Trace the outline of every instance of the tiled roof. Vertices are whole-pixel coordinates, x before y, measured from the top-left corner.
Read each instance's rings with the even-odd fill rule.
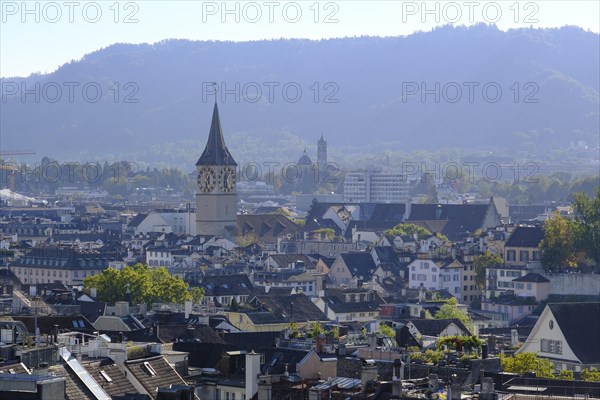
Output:
[[[57,364],[49,367],[48,371],[62,377],[66,378],[65,398],[68,400],[93,399],[94,398],[93,394],[89,390],[76,376],[68,367],[63,364]]]
[[[174,370],[163,356],[157,356],[153,357],[145,358],[125,362],[125,366],[150,395],[155,400],[157,396],[157,389],[160,387],[169,387],[172,385],[186,385],[186,383],[176,371]]]
[[[505,247],[533,247],[537,248],[544,236],[543,231],[541,227],[528,227],[520,226],[515,229],[506,242]]]
[[[285,322],[291,319],[296,322],[319,321],[327,321],[328,319],[316,305],[315,305],[304,293],[292,295],[260,295],[253,298],[251,302],[255,307],[259,306],[277,316]],[[292,314],[293,307],[293,316]]]
[[[348,268],[353,277],[362,279],[366,281],[371,279],[373,273],[376,268],[374,261],[370,253],[362,252],[353,252],[351,253],[341,253],[340,256]]]
[[[139,393],[119,368],[115,365],[113,361],[109,359],[100,359],[98,360],[92,360],[81,362],[84,367],[96,381],[106,392],[109,396],[116,396],[131,393]]]
[[[462,330],[468,334],[469,331],[460,320],[456,319],[413,319],[410,320],[417,329],[422,335],[437,336],[452,323],[456,325]]]
[[[278,238],[290,235],[294,237],[299,233],[304,232],[303,228],[296,224],[286,217],[280,214],[244,214],[237,217],[237,229],[238,233],[243,235],[252,233],[259,242],[272,243],[276,243]]]

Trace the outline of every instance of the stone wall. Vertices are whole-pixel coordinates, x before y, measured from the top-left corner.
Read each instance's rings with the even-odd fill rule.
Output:
[[[563,273],[543,273],[543,275],[550,280],[550,294],[557,295],[600,295],[600,275],[596,274],[585,274]]]

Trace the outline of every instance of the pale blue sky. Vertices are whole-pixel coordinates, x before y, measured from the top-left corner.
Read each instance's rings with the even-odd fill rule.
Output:
[[[572,24],[596,32],[600,32],[600,1],[571,1],[555,0],[533,1],[502,0],[498,1],[426,1],[426,8],[432,13],[426,14],[422,1],[368,0],[318,1],[314,0],[292,1],[227,1],[226,6],[232,13],[224,14],[223,1],[171,1],[155,0],[133,1],[100,0],[96,2],[59,0],[55,1],[27,1],[27,11],[23,7],[24,2],[0,0],[0,77],[26,76],[34,72],[51,72],[66,62],[115,43],[151,43],[172,38],[198,40],[231,40],[238,41],[277,38],[308,38],[312,39],[368,35],[387,36],[406,35],[418,30],[426,31],[436,26],[452,23],[459,25],[494,21],[501,30],[518,27],[558,27]],[[124,23],[127,16],[132,23]]]

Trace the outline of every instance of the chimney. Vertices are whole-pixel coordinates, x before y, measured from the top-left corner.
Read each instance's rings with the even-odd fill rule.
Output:
[[[53,325],[53,343],[58,343],[57,334],[58,336],[58,325],[54,324],[56,325]]]
[[[487,378],[483,378],[481,388],[482,390],[481,395],[481,399],[486,400],[490,400],[495,398],[494,391],[494,383],[493,378],[489,377],[485,377]]]
[[[410,217],[411,211],[411,204],[410,200],[406,203],[405,204],[405,212],[403,217],[403,221],[407,221]]]
[[[443,205],[439,204],[436,206],[435,215],[436,219],[440,219],[441,218],[442,210],[442,206]]]
[[[319,354],[321,354],[322,353],[324,349],[324,345],[326,344],[326,335],[324,334],[319,334],[316,339],[315,342],[315,351]]]
[[[376,365],[372,362],[370,363],[368,362],[362,366],[361,373],[361,387],[363,392],[365,392],[367,387],[367,383],[370,381],[377,381],[378,377],[378,369]]]
[[[96,299],[97,295],[97,288],[93,287],[90,290],[90,296],[95,299]]]
[[[119,301],[115,303],[115,316],[120,316],[118,317],[130,315],[129,314],[129,302],[125,301]]]
[[[515,346],[518,342],[518,337],[519,339],[518,332],[516,329],[512,329],[511,332],[511,346]]]
[[[272,387],[271,383],[269,383],[263,380],[261,380],[258,384],[258,393],[257,400],[271,400],[272,398]],[[315,400],[320,400],[320,398],[319,398]]]
[[[395,359],[393,363],[393,371],[392,396],[398,396],[394,398],[400,398],[402,391],[402,380],[404,380],[404,363],[399,359]]]
[[[189,319],[190,314],[192,311],[192,301],[188,301],[185,301],[184,308],[184,315],[186,320]]]
[[[141,303],[140,306],[139,311],[140,313],[144,318],[147,317],[147,304],[145,303]]]
[[[260,373],[260,366],[261,354],[256,353],[252,350],[251,352],[246,354],[245,359],[246,364],[245,367],[245,389],[246,399],[251,399],[258,391],[258,376]]]
[[[368,337],[367,337],[369,345],[370,348],[374,348],[377,347],[377,338],[376,334],[373,333],[369,334]]]

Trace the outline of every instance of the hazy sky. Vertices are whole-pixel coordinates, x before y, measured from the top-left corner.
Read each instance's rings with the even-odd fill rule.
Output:
[[[566,1],[560,0],[526,1],[507,0],[493,1],[441,1],[359,0],[325,1],[308,0],[298,1],[227,1],[171,0],[117,1],[113,0],[87,1],[0,1],[0,77],[26,76],[34,72],[51,72],[66,62],[115,43],[151,43],[172,38],[199,40],[229,40],[238,41],[277,38],[308,38],[312,39],[366,35],[404,35],[446,24],[467,25],[481,22],[494,23],[501,29],[520,27],[558,27],[572,24],[596,32],[600,31],[600,1]]]

